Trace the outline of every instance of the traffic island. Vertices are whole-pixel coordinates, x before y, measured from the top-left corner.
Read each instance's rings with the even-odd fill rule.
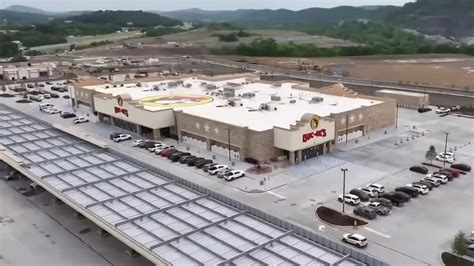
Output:
[[[322,206],[317,208],[316,212],[316,216],[321,220],[327,223],[332,225],[345,226],[354,226],[354,221],[357,221],[357,226],[367,225],[367,222],[335,210],[327,207]]]

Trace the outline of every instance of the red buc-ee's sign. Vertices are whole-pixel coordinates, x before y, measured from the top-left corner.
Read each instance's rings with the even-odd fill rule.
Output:
[[[306,142],[314,138],[319,137],[326,137],[327,135],[326,129],[323,129],[315,131],[309,133],[303,134],[302,137],[303,142]]]

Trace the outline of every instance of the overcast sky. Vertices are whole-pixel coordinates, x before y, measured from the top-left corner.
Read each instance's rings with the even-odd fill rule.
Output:
[[[273,9],[284,8],[296,10],[312,7],[331,7],[343,5],[353,5],[357,6],[366,5],[401,5],[414,0],[0,0],[0,8],[5,8],[13,4],[25,5],[50,11],[87,10],[110,9],[114,10],[118,9],[135,10],[173,10],[191,8],[198,8],[211,10],[248,9],[257,9],[268,8]]]

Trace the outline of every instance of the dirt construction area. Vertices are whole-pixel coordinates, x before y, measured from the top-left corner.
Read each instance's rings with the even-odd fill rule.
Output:
[[[332,73],[346,73],[348,77],[384,81],[391,81],[400,83],[423,84],[446,86],[467,89],[474,92],[474,57],[463,55],[454,55],[445,54],[441,55],[425,55],[381,56],[351,57],[327,58],[317,58],[305,59],[305,64],[318,65],[322,66],[325,72]],[[255,63],[271,66],[285,68],[298,69],[301,58],[252,58],[251,60]]]

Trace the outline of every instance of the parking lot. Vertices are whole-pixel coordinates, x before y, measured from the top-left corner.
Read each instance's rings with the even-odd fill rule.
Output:
[[[199,169],[182,166],[200,175],[193,182],[218,190],[246,203],[307,227],[333,239],[339,239],[342,234],[353,229],[327,225],[316,219],[314,213],[316,208],[322,205],[341,210],[341,204],[337,200],[337,196],[342,193],[342,173],[339,168],[347,168],[346,183],[346,191],[374,182],[382,184],[389,190],[419,180],[423,175],[411,172],[408,168],[426,161],[425,154],[430,145],[434,145],[438,153],[444,150],[445,132],[449,132],[448,150],[456,148],[457,161],[474,165],[474,119],[451,116],[440,117],[433,112],[420,114],[415,111],[400,109],[398,125],[398,129],[389,129],[387,134],[380,133],[360,138],[358,143],[353,142],[338,146],[337,150],[328,155],[310,160],[300,165],[274,171],[270,174],[271,181],[263,185],[259,182],[261,177],[250,176],[230,182],[226,182],[214,176],[209,176]],[[369,238],[369,243],[366,252],[394,264],[441,264],[440,253],[445,250],[449,250],[450,242],[458,230],[471,231],[474,226],[473,203],[474,193],[473,171],[416,198],[401,207],[395,207],[387,217],[378,217],[367,225],[355,230]],[[38,103],[26,104],[15,104],[13,99],[2,99],[2,102],[54,124],[71,125],[71,120],[39,112]],[[131,140],[114,145],[147,160],[151,164],[169,164],[167,160],[143,150],[131,147]],[[107,139],[109,134],[119,130],[110,126],[95,123],[93,115],[89,114],[91,122],[78,126],[78,130],[95,134]],[[52,99],[48,101],[64,109],[72,107],[63,99]],[[193,153],[213,156],[205,151],[190,147]],[[248,191],[252,188],[259,188],[261,193],[244,193],[246,186]],[[82,108],[76,112],[82,116],[87,116],[89,110]],[[215,156],[221,162],[229,162],[225,156]],[[249,166],[237,161],[236,167],[243,168]],[[346,212],[352,213],[352,207],[347,207]],[[443,163],[433,162],[439,165]]]

